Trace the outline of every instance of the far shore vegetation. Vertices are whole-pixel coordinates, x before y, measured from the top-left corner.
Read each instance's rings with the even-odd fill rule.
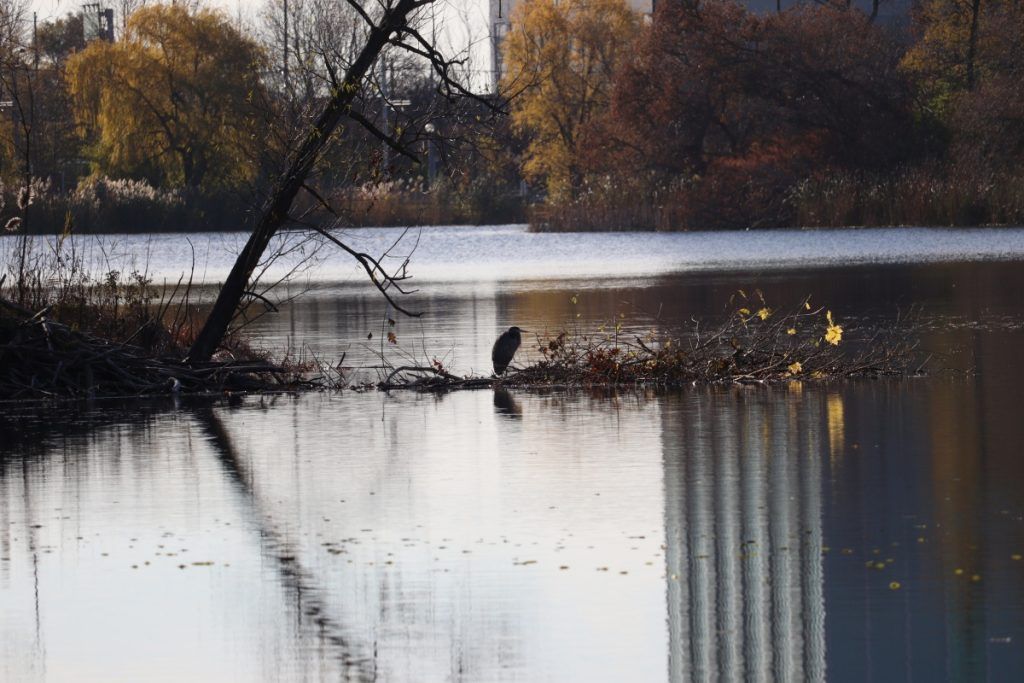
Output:
[[[861,10],[847,2],[799,4],[778,12],[756,13],[731,0],[658,3],[653,17],[643,17],[620,0],[529,0],[517,4],[501,51],[502,77],[496,84],[476,78],[474,106],[453,107],[443,92],[444,78],[462,79],[490,68],[463,54],[441,78],[415,52],[385,51],[358,96],[361,120],[344,125],[345,143],[331,146],[299,207],[328,202],[348,226],[527,223],[535,230],[679,230],[829,226],[959,226],[1024,224],[1024,8],[1018,3],[923,0],[904,16]],[[329,95],[331,75],[318,65],[327,57],[350,58],[364,34],[352,5],[321,2],[291,3],[269,0],[244,21],[196,3],[119,2],[111,35],[96,34],[95,19],[78,11],[34,25],[26,0],[0,0],[0,223],[7,233],[37,234],[249,230],[296,137]]]

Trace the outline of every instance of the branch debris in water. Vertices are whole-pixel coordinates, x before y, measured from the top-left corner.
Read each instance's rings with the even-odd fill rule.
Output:
[[[739,307],[713,331],[703,332],[697,323],[690,334],[674,337],[623,335],[620,324],[611,332],[594,335],[571,334],[565,331],[536,338],[540,360],[503,377],[457,377],[436,366],[405,366],[392,369],[376,387],[386,390],[475,388],[498,385],[525,387],[581,387],[607,385],[639,385],[671,387],[697,383],[774,383],[801,380],[830,380],[860,377],[905,376],[920,372],[912,326],[903,320],[888,328],[864,332],[841,325],[829,309],[812,307],[807,298],[787,314],[772,310],[762,299],[759,306]]]
[[[298,370],[260,360],[228,360],[186,364],[176,357],[162,357],[134,344],[113,342],[74,330],[64,324],[48,318],[46,309],[30,316],[12,316],[10,302],[0,302],[6,304],[6,311],[0,311],[0,392],[4,400],[85,398],[107,396],[129,396],[178,393],[205,393],[232,390],[279,390],[313,385],[302,380]]]

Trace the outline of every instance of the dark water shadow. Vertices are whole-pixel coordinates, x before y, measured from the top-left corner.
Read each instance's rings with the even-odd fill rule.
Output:
[[[522,407],[514,398],[512,393],[504,388],[495,388],[493,394],[493,404],[495,409],[495,413],[512,419],[522,419]]]

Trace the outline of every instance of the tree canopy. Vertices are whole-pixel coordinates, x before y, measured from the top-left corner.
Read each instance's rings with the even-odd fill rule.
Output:
[[[524,174],[530,179],[546,181],[550,196],[575,198],[580,191],[583,177],[579,161],[588,121],[607,107],[611,81],[615,68],[640,26],[639,16],[626,6],[624,0],[533,0],[518,5],[512,19],[513,29],[504,43],[505,89],[516,94],[511,103],[513,123],[520,130],[532,136],[523,165]]]
[[[182,5],[157,5],[139,8],[128,19],[123,40],[114,44],[96,40],[68,60],[68,79],[77,117],[90,134],[92,160],[97,171],[113,176],[143,177],[164,185],[191,189],[231,187],[252,179],[257,168],[252,158],[258,143],[265,98],[260,76],[265,56],[258,44],[238,31],[218,12],[203,9],[191,10]]]

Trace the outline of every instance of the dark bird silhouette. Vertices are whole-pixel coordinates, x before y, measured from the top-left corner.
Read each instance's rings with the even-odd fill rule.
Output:
[[[502,375],[508,367],[521,343],[521,329],[514,326],[507,331],[501,334],[495,343],[492,349],[492,361],[495,375]]]

